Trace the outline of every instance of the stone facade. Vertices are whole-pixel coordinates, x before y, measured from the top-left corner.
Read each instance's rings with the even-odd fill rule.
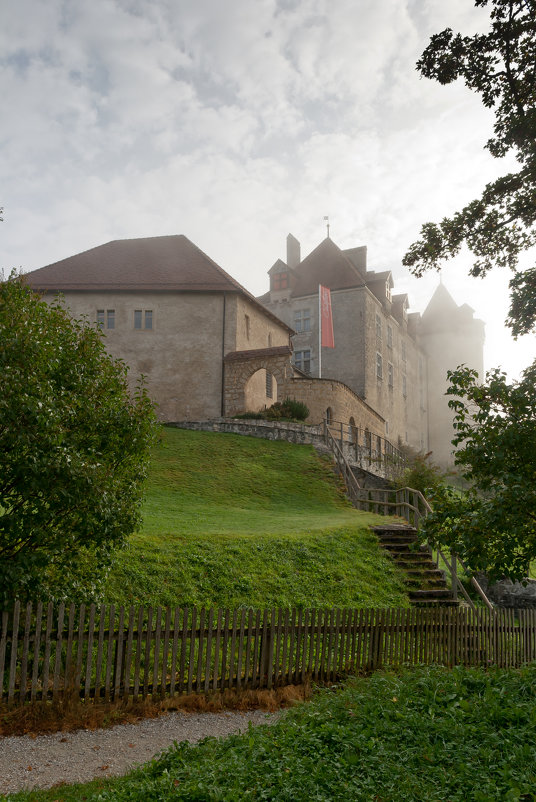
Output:
[[[259,411],[271,405],[278,400],[277,389],[285,386],[286,379],[293,373],[290,359],[292,351],[290,345],[276,347],[232,352],[227,354],[224,361],[225,365],[225,398],[224,411],[226,416],[232,416],[247,411]],[[272,392],[268,396],[266,378],[267,372],[272,379]]]
[[[118,241],[27,274],[25,279],[34,288],[43,291],[45,300],[52,301],[61,293],[70,312],[77,318],[84,317],[102,327],[107,350],[128,365],[132,390],[143,374],[151,397],[156,403],[160,420],[198,419],[226,414],[226,368],[232,378],[232,369],[225,363],[228,354],[270,347],[283,349],[290,365],[290,329],[264,308],[225,272],[184,237],[162,237],[138,240]],[[249,369],[248,378],[258,371],[250,386],[250,402],[255,408],[273,402],[266,395],[266,366],[272,365],[270,360]],[[245,410],[245,395],[242,391],[240,412]],[[278,375],[278,364],[274,363],[273,372]]]
[[[345,384],[331,379],[319,379],[299,377],[294,377],[285,381],[280,391],[282,397],[288,397],[305,403],[308,407],[310,412],[308,422],[314,424],[319,424],[327,418],[334,421],[351,422],[355,428],[377,433],[383,431],[385,422],[382,417],[371,408]]]
[[[452,461],[450,441],[453,435],[452,420],[445,396],[447,370],[463,362],[482,371],[483,323],[474,319],[468,306],[458,307],[444,288],[439,288],[423,316],[408,313],[407,295],[392,295],[393,283],[390,271],[378,273],[366,269],[366,247],[341,250],[328,238],[302,261],[296,239],[289,234],[287,263],[279,259],[269,271],[270,291],[258,299],[297,332],[293,335],[294,365],[312,377],[319,377],[319,335],[318,284],[331,288],[331,295],[335,348],[321,348],[321,376],[344,383],[378,415],[376,431],[396,444],[401,442],[423,452],[432,451],[435,462],[446,465]]]

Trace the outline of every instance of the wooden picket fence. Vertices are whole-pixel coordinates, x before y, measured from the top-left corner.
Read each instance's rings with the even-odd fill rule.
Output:
[[[61,698],[67,692],[83,699],[108,700],[170,697],[182,693],[204,693],[231,688],[266,688],[309,681],[320,683],[331,682],[349,674],[374,670],[382,666],[411,664],[474,665],[516,667],[536,660],[536,611],[494,611],[457,608],[270,610],[230,610],[126,608],[43,604],[22,606],[17,602],[11,612],[0,613],[0,700],[10,705]]]

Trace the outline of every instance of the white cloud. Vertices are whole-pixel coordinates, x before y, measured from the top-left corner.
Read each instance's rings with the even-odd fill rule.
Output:
[[[343,247],[367,243],[371,268],[393,268],[399,289],[408,289],[417,309],[423,307],[438,279],[434,275],[418,282],[407,275],[399,261],[424,220],[440,218],[477,195],[483,184],[505,169],[482,149],[491,126],[491,115],[463,85],[444,87],[418,78],[414,64],[431,34],[449,26],[471,33],[486,26],[487,12],[461,0],[288,0],[231,0],[222,4],[207,0],[98,0],[80,5],[53,0],[19,0],[2,10],[0,85],[4,100],[1,181],[5,219],[0,228],[0,266],[34,268],[114,238],[183,232],[257,294],[267,289],[266,270],[283,252],[288,230],[302,240],[304,254],[325,235],[323,215],[330,214],[333,238]],[[495,356],[505,353],[511,364],[512,345],[503,328],[505,288],[491,279],[475,285],[466,278],[467,259],[444,270],[458,302],[478,298],[478,314],[488,319],[488,338]],[[521,345],[515,353],[527,354],[529,346]]]

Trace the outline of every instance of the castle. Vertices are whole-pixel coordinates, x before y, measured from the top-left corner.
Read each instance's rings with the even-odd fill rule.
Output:
[[[60,293],[74,317],[87,317],[102,328],[108,350],[129,365],[132,387],[142,373],[163,421],[211,419],[261,409],[286,396],[305,402],[310,410],[309,422],[336,421],[371,440],[375,437],[405,443],[421,451],[433,451],[436,462],[451,463],[451,415],[444,396],[447,370],[465,362],[482,373],[483,324],[466,304],[459,308],[444,287],[440,284],[422,316],[408,312],[408,296],[394,294],[391,271],[377,273],[366,269],[366,247],[342,250],[328,237],[302,261],[298,240],[288,235],[286,263],[279,259],[269,271],[270,290],[257,299],[183,235],[113,241],[28,273],[24,279],[50,302]],[[322,371],[319,377],[318,285],[330,288],[335,347],[322,349]]]
[[[434,460],[444,466],[452,462],[452,416],[445,393],[448,385],[446,373],[464,362],[483,375],[484,323],[473,317],[473,311],[468,305],[458,306],[443,285],[439,284],[423,315],[409,312],[409,300],[407,294],[393,294],[393,279],[390,271],[376,272],[367,270],[367,246],[341,250],[328,236],[302,261],[299,241],[289,233],[287,240],[287,260],[277,260],[268,272],[270,283],[270,291],[258,299],[271,311],[295,330],[293,337],[293,360],[296,367],[312,377],[319,376],[319,284],[330,289],[335,348],[321,348],[322,376],[342,381],[384,419],[384,435],[394,443],[406,443],[418,451],[432,451]]]

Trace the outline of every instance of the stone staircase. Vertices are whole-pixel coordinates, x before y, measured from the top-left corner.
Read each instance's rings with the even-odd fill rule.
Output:
[[[438,569],[432,557],[431,551],[425,546],[414,547],[417,542],[417,530],[409,525],[399,524],[386,525],[371,527],[379,539],[382,546],[390,553],[397,565],[404,569],[406,574],[410,601],[413,606],[457,606],[458,602],[454,598],[452,592],[447,585],[444,572]]]

